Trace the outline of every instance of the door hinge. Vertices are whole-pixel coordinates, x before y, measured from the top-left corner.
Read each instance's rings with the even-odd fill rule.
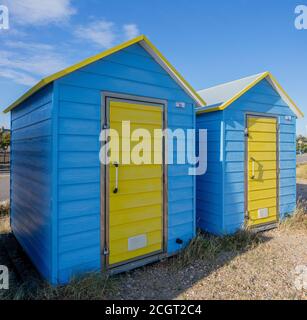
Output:
[[[103,127],[103,129],[108,129],[108,124],[104,124]]]
[[[248,132],[248,128],[245,128],[244,133],[245,137],[248,137],[249,136]]]
[[[248,221],[249,217],[249,212],[247,211],[245,211],[245,219],[247,219]]]
[[[108,248],[104,248],[103,253],[105,255],[109,255],[109,249]]]

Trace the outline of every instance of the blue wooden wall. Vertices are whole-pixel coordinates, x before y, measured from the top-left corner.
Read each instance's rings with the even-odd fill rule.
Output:
[[[66,283],[72,275],[85,271],[100,269],[100,166],[98,155],[99,149],[101,91],[109,91],[126,94],[136,95],[168,100],[168,127],[172,129],[181,128],[187,129],[195,127],[194,105],[192,100],[152,58],[140,45],[136,44],[68,75],[55,82],[58,99],[58,172],[57,176],[58,204],[58,243],[53,245],[58,249],[57,263],[58,281]],[[172,253],[182,248],[195,235],[195,180],[193,176],[188,176],[188,165],[168,165],[168,252]],[[186,109],[175,108],[175,101],[187,102]],[[185,240],[183,245],[176,244],[177,237]]]
[[[14,234],[34,264],[44,277],[50,280],[52,276],[52,256],[51,233],[52,181],[52,111],[53,87],[50,85],[38,92],[11,112],[11,128],[12,130],[11,143],[11,226]]]
[[[252,112],[265,113],[278,116],[279,128],[279,147],[280,153],[279,157],[280,177],[279,201],[280,203],[280,217],[283,218],[286,214],[290,214],[295,210],[296,202],[296,160],[295,147],[296,119],[295,115],[268,82],[264,79],[223,111],[214,112],[197,116],[197,125],[203,128],[208,126],[209,132],[211,127],[206,124],[207,118],[224,124],[224,133],[219,136],[224,139],[218,142],[223,144],[223,171],[217,173],[216,178],[223,186],[223,192],[220,197],[216,196],[213,201],[217,202],[219,199],[223,206],[221,212],[218,207],[217,215],[221,215],[220,219],[215,217],[212,221],[210,210],[197,199],[197,214],[201,215],[200,221],[210,220],[209,223],[200,223],[199,226],[206,230],[218,234],[226,234],[235,232],[243,226],[244,222],[244,156],[245,148],[244,143],[245,113]],[[207,179],[206,174],[202,177],[198,177],[197,182],[198,196],[200,192],[205,196],[208,191],[211,196],[211,187],[209,190],[206,183]],[[216,142],[208,141],[208,146],[209,154],[217,148]],[[212,223],[221,222],[219,230],[212,226]],[[292,116],[292,120],[286,120],[285,116]]]
[[[196,180],[197,182],[196,202],[197,224],[202,230],[218,233],[222,229],[223,219],[222,210],[223,212],[223,182],[222,178],[223,174],[223,168],[224,164],[221,155],[223,156],[223,132],[224,130],[222,112],[216,112],[199,115],[197,117],[196,129],[207,129],[208,152],[207,155],[207,172],[203,175],[197,176]]]

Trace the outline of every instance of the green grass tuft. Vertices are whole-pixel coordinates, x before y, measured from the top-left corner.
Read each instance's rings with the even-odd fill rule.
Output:
[[[185,266],[191,263],[196,260],[212,260],[216,258],[220,253],[225,252],[234,252],[234,253],[247,250],[254,247],[262,242],[260,235],[248,230],[242,230],[232,235],[220,236],[222,237],[215,236],[205,233],[199,233],[190,243],[186,249],[185,249],[176,257],[174,259],[175,264],[179,266]]]

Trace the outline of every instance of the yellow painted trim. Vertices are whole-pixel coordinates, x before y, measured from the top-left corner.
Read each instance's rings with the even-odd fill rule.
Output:
[[[153,51],[167,66],[175,75],[190,91],[196,98],[200,103],[202,106],[206,106],[206,103],[198,94],[192,87],[181,75],[171,64],[163,55],[149,40],[146,36],[144,36],[144,40],[146,43]]]
[[[295,108],[297,111],[301,116],[302,117],[304,117],[304,113],[300,110],[296,104],[292,99],[281,86],[274,76],[269,72],[268,73],[269,76],[277,86],[289,100]]]
[[[56,80],[71,73],[96,61],[117,52],[130,46],[136,43],[143,41],[147,44],[168,67],[174,74],[188,89],[191,93],[193,99],[198,103],[201,103],[204,107],[206,104],[200,96],[196,92],[184,79],[176,70],[157,49],[144,35],[140,35],[140,36],[116,46],[98,54],[88,58],[78,63],[71,66],[52,75],[45,78],[40,81],[17,100],[2,112],[6,113],[9,112],[32,95],[42,88]]]
[[[248,91],[262,80],[268,76],[269,74],[270,73],[266,72],[263,74],[255,80],[249,85],[237,94],[232,98],[225,103],[220,107],[221,109],[222,110],[223,110],[238,99]]]
[[[289,100],[301,116],[304,117],[303,113],[297,106],[294,102],[280,85],[276,79],[271,73],[267,71],[260,76],[256,79],[249,85],[234,96],[229,100],[221,105],[220,106],[206,109],[197,111],[197,114],[207,113],[209,112],[220,111],[225,109],[230,105],[233,103],[248,91],[261,81],[267,77],[270,77],[273,83],[277,84],[276,85]]]
[[[110,55],[127,47],[143,40],[145,36],[141,35],[141,36],[135,38],[131,40],[114,47],[96,55],[88,58],[63,70],[60,71],[39,81],[36,85],[29,90],[16,101],[2,112],[6,113],[10,111],[26,99],[43,87],[56,80],[87,65],[107,56]]]
[[[222,106],[217,106],[219,107],[206,108],[208,109],[200,110],[196,110],[196,113],[199,114],[213,112],[222,110],[221,107]]]

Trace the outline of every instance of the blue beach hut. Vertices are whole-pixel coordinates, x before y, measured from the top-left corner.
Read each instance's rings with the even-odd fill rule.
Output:
[[[111,273],[120,272],[155,261],[173,254],[185,247],[195,234],[195,177],[188,175],[188,165],[184,164],[130,166],[113,163],[104,166],[99,160],[100,144],[99,138],[102,128],[115,128],[123,121],[130,121],[133,127],[181,129],[195,129],[195,107],[206,105],[202,99],[179,74],[145,36],[139,37],[92,57],[42,80],[4,111],[11,112],[12,145],[11,150],[11,223],[13,233],[40,273],[52,284],[65,283],[73,276],[91,271],[104,270]],[[161,152],[163,159],[166,153],[168,141],[166,141]]]
[[[296,207],[296,118],[304,117],[302,113],[273,76],[266,72],[199,91],[199,95],[206,100],[208,106],[197,109],[197,129],[208,129],[208,161],[207,172],[203,175],[197,177],[197,216],[198,226],[203,230],[219,235],[232,233],[246,226],[260,230],[274,227],[278,221],[288,215],[293,213]]]

